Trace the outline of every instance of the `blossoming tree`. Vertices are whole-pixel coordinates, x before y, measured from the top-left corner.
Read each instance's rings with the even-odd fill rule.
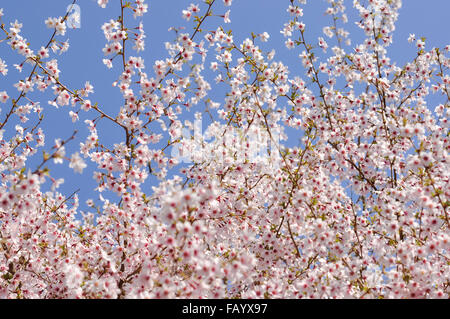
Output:
[[[99,6],[117,5],[119,18],[109,20],[102,25],[105,40],[103,64],[122,70],[120,76],[110,81],[124,95],[119,113],[113,114],[99,102],[88,99],[95,89],[88,81],[81,89],[62,82],[56,54],[69,50],[68,43],[59,40],[68,26],[69,13],[44,20],[53,33],[46,44],[29,43],[21,34],[22,25],[0,10],[3,51],[8,47],[24,57],[24,63],[15,66],[26,75],[14,85],[18,90],[0,90],[0,298],[433,298],[450,296],[449,171],[449,47],[426,49],[424,39],[409,38],[416,46],[414,59],[400,67],[389,59],[389,50],[401,0],[354,1],[350,3],[359,15],[357,23],[366,37],[359,43],[350,43],[350,33],[344,29],[348,19],[344,0],[328,0],[331,25],[323,27],[324,37],[308,39],[308,25],[301,21],[306,0],[290,0],[285,3],[291,18],[282,28],[286,47],[297,51],[303,71],[294,76],[272,52],[265,52],[257,45],[270,37],[268,33],[252,34],[240,44],[224,26],[230,19],[230,11],[222,12],[215,7],[220,0],[204,0],[188,6],[180,14],[194,27],[191,32],[175,28],[176,40],[167,44],[168,56],[160,61],[143,61],[145,32],[139,18],[147,12],[146,1],[98,0]],[[61,116],[70,116],[75,123],[83,112],[91,119],[84,121],[90,133],[73,154],[66,154],[66,145],[76,142],[76,133],[48,145],[42,121],[48,106],[41,106],[38,93],[51,90],[55,98],[49,104],[60,108]],[[76,174],[93,165],[100,205],[90,201],[90,213],[80,213],[78,193],[62,194],[56,188],[61,181],[46,166],[52,162],[70,166]],[[187,137],[182,133],[195,127],[185,117],[194,105],[202,105],[209,118],[205,133]],[[98,123],[107,121],[123,131],[123,143],[108,145],[98,136]],[[209,93],[218,82],[228,88],[223,100],[214,102]],[[301,139],[298,146],[287,147],[287,129]],[[0,58],[0,73],[4,76],[14,71]],[[212,82],[203,75],[205,67],[218,75]],[[26,164],[33,155],[42,161],[33,169]],[[438,96],[442,102],[432,106],[427,100],[430,95]],[[207,19],[218,22],[214,30],[203,27]],[[224,5],[232,7],[232,0],[223,0]],[[137,20],[123,18],[131,13]]]

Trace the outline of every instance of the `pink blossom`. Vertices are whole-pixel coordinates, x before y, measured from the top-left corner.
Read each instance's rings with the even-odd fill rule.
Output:
[[[324,12],[333,18],[315,21],[328,39],[311,37],[302,19],[305,0],[287,3],[286,21],[279,22],[284,39],[280,50],[295,50],[300,62],[290,68],[268,44],[268,32],[241,37],[225,28],[231,10],[218,16],[222,2],[191,4],[181,12],[185,26],[170,28],[173,38],[165,44],[167,55],[153,60],[139,52],[144,51],[146,36],[141,18],[148,10],[145,0],[134,0],[116,8],[119,19],[103,18],[103,62],[111,71],[111,79],[103,79],[120,95],[113,106],[105,102],[101,86],[93,87],[94,79],[84,79],[78,87],[49,51],[62,53],[72,48],[59,37],[67,32],[64,18],[44,18],[50,33],[50,41],[36,44],[22,37],[22,22],[4,16],[6,40],[1,43],[20,56],[13,70],[17,95],[11,101],[6,87],[0,93],[1,110],[0,129],[0,297],[10,298],[448,298],[450,293],[447,273],[450,247],[448,205],[449,171],[448,46],[442,49],[428,48],[423,39],[412,34],[407,40],[417,45],[405,64],[394,61],[390,51],[401,2],[384,0],[352,3],[357,16],[348,15],[343,1],[335,1]],[[48,132],[47,112],[70,117],[74,129],[72,135]],[[95,186],[71,185],[73,174],[87,173]],[[362,32],[358,37],[345,26],[350,18]],[[5,62],[0,59],[0,74],[11,76]],[[39,104],[48,94],[55,109]],[[116,128],[119,134],[105,133],[104,127]],[[108,0],[97,0],[99,6],[105,8]],[[232,0],[223,0],[224,6],[231,6]]]

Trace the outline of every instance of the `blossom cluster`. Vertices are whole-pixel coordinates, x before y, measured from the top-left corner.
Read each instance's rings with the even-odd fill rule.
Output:
[[[75,89],[61,81],[57,55],[69,50],[69,42],[58,39],[65,34],[67,16],[46,18],[45,25],[54,31],[46,46],[30,43],[21,34],[22,24],[15,20],[6,25],[7,13],[0,9],[1,28],[4,44],[26,59],[14,69],[27,73],[11,90],[0,90],[0,298],[450,298],[450,227],[449,87],[450,47],[427,49],[425,39],[408,38],[416,57],[401,67],[391,60],[388,53],[402,1],[398,0],[352,1],[364,39],[355,43],[346,29],[348,0],[328,0],[327,14],[331,23],[316,40],[307,43],[308,26],[302,19],[307,13],[307,0],[286,1],[287,22],[280,26],[286,48],[296,53],[303,73],[295,74],[271,51],[263,51],[270,37],[269,33],[252,34],[239,44],[227,26],[230,21],[232,0],[207,0],[191,4],[180,13],[193,32],[174,27],[175,40],[166,43],[167,57],[147,62],[143,56],[146,36],[141,18],[149,9],[145,0],[121,1],[120,18],[107,19],[101,26],[105,39],[102,61],[112,74],[112,84],[123,97],[116,115],[92,98],[94,87],[87,78],[83,87]],[[45,112],[36,91],[52,93],[55,99],[45,102],[76,123],[82,114],[91,117],[83,122],[89,133],[85,140],[77,140],[77,134],[48,143],[41,121]],[[64,180],[52,174],[47,164],[66,165],[79,174],[92,167],[98,200],[81,199],[77,191],[66,195],[57,190]],[[123,132],[123,141],[110,145],[102,140],[98,127],[105,120]],[[204,107],[204,112],[192,114],[198,121],[204,114],[211,118],[204,135],[185,136],[195,125],[186,116]],[[215,85],[228,88],[222,101],[212,94]],[[42,163],[33,170],[27,165],[32,157],[42,154]],[[285,146],[290,131],[301,141],[296,147]],[[0,57],[0,72],[4,77],[12,72]],[[254,157],[255,143],[269,148]],[[67,144],[78,141],[77,150],[68,155]],[[436,106],[428,101],[432,95],[442,100]],[[80,209],[80,200],[86,201],[89,212]],[[98,0],[99,7],[106,8],[109,0]],[[136,18],[125,23],[124,12]],[[204,27],[206,19],[213,27]]]

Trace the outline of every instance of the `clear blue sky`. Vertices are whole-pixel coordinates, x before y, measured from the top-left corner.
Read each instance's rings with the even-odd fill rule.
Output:
[[[110,71],[102,63],[103,54],[102,49],[106,43],[101,26],[106,21],[117,18],[120,13],[120,4],[118,0],[111,0],[106,9],[99,8],[95,0],[80,0],[76,3],[81,7],[81,28],[68,30],[65,36],[59,36],[60,41],[69,38],[70,50],[57,58],[62,71],[60,80],[71,89],[81,88],[88,79],[93,84],[95,92],[90,98],[92,102],[97,102],[107,113],[115,116],[123,100],[119,90],[111,86],[121,69],[119,63]],[[272,37],[262,48],[268,51],[275,47],[276,53],[275,60],[280,60],[289,66],[291,74],[304,75],[298,56],[299,50],[285,50],[283,37],[279,32],[289,17],[286,9],[289,4],[289,0],[234,0],[231,9],[231,24],[223,25],[227,29],[232,29],[236,42],[240,42],[253,33],[268,32]],[[415,54],[414,47],[407,42],[408,34],[414,33],[419,37],[423,36],[427,38],[427,48],[444,46],[450,43],[450,20],[448,16],[450,9],[450,0],[403,0],[393,44],[390,49],[391,60],[401,65]],[[187,31],[192,32],[193,23],[184,21],[181,17],[181,10],[186,8],[191,2],[205,8],[201,1],[179,0],[148,0],[149,11],[143,18],[146,35],[146,50],[142,53],[149,75],[153,62],[158,59],[164,59],[167,55],[164,46],[164,42],[173,40],[173,33],[168,32],[169,26],[186,26]],[[71,0],[22,0],[6,1],[2,0],[0,6],[4,11],[2,22],[7,25],[16,19],[23,24],[22,34],[31,44],[32,49],[37,50],[49,40],[52,30],[46,28],[44,21],[49,17],[63,16]],[[40,96],[40,100],[46,114],[43,124],[46,133],[47,151],[51,147],[54,139],[58,137],[64,139],[70,136],[76,128],[79,132],[76,140],[66,147],[66,154],[71,155],[88,134],[83,119],[92,119],[97,115],[92,112],[80,114],[80,122],[73,124],[68,115],[67,107],[56,109],[46,103],[54,97],[50,92],[43,95],[39,92],[33,92],[30,97]],[[92,167],[88,167],[82,175],[73,173],[66,163],[62,165],[49,164],[54,178],[64,177],[66,182],[59,190],[68,195],[77,188],[82,188],[79,194],[81,204],[88,198],[96,198],[92,191],[95,184],[92,178]],[[18,94],[13,84],[29,74],[31,68],[25,69],[21,75],[14,69],[13,64],[22,62],[23,58],[15,53],[3,41],[0,45],[0,57],[7,62],[9,70],[7,78],[0,75],[0,91],[7,90],[11,98],[17,98]],[[322,32],[322,27],[330,23],[330,17],[323,14],[327,4],[325,0],[311,0],[305,9],[303,19],[307,27],[307,39],[316,39]],[[108,143],[116,143],[123,140],[123,131],[113,127],[104,119],[99,128],[100,139]],[[350,23],[344,26],[351,30],[357,30],[352,24],[352,1],[346,1]],[[210,26],[214,29],[222,22],[221,17],[210,18],[205,30]],[[32,171],[42,158],[42,151],[27,165]],[[219,102],[223,101],[224,90],[215,90],[213,99]],[[227,9],[219,2],[213,13],[223,14]],[[138,21],[127,15],[126,25],[137,25]],[[353,43],[361,41],[361,31],[357,31],[352,38]],[[4,119],[7,105],[3,104],[0,119]],[[139,55],[128,47],[127,52],[131,55]]]

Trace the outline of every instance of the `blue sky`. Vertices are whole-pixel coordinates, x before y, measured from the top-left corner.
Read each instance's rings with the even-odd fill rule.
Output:
[[[105,22],[118,17],[120,13],[120,4],[118,0],[111,0],[106,9],[99,8],[95,0],[77,0],[81,10],[81,27],[77,29],[69,29],[64,36],[58,36],[59,41],[69,39],[70,47],[69,52],[57,57],[61,71],[60,81],[72,89],[81,88],[87,80],[94,86],[95,93],[90,96],[91,101],[96,102],[108,113],[115,116],[123,100],[119,90],[111,85],[122,69],[118,63],[111,71],[102,64],[103,55],[102,50],[106,42],[100,26]],[[265,51],[276,50],[275,60],[279,60],[288,65],[292,75],[303,76],[304,72],[298,58],[299,50],[287,50],[284,46],[285,39],[279,32],[289,17],[286,9],[289,4],[289,0],[234,0],[231,9],[231,24],[223,24],[221,17],[210,17],[204,29],[215,29],[221,23],[226,30],[232,28],[235,42],[239,43],[252,33],[268,32],[271,37],[268,42],[261,46]],[[436,47],[443,47],[449,43],[450,20],[447,15],[450,10],[450,0],[404,0],[390,52],[391,61],[397,61],[398,65],[402,65],[415,55],[415,47],[407,42],[408,35],[413,32],[418,37],[424,36],[427,40],[427,48]],[[141,55],[144,59],[149,74],[154,61],[168,56],[164,48],[164,42],[173,40],[174,34],[167,29],[172,26],[185,26],[187,31],[192,32],[193,24],[182,19],[181,10],[187,8],[190,3],[200,4],[202,10],[206,7],[201,1],[181,0],[148,0],[149,11],[143,18],[146,35],[146,49]],[[52,33],[45,25],[44,21],[49,17],[58,17],[64,15],[70,0],[42,0],[38,1],[22,0],[6,1],[2,0],[0,6],[5,11],[1,22],[7,25],[16,19],[23,24],[22,34],[30,42],[32,49],[37,50],[47,43]],[[97,115],[92,112],[80,114],[80,122],[73,124],[68,115],[67,107],[56,109],[46,103],[53,97],[50,90],[47,95],[32,91],[31,97],[39,97],[46,114],[43,124],[47,142],[46,151],[50,149],[55,138],[67,139],[75,129],[79,131],[76,140],[66,147],[66,154],[70,155],[77,150],[79,143],[84,141],[88,133],[83,122],[84,119],[92,119]],[[91,190],[96,186],[92,178],[92,167],[88,167],[83,174],[74,174],[66,163],[62,165],[49,164],[53,178],[65,178],[65,183],[59,190],[68,195],[77,189],[81,188],[79,195],[81,204],[88,198],[97,198]],[[331,23],[330,17],[323,13],[328,4],[323,0],[309,0],[309,4],[305,7],[303,20],[306,24],[307,39],[313,40],[322,35],[322,27]],[[18,92],[13,86],[18,80],[28,75],[31,70],[29,66],[20,74],[14,69],[13,64],[22,62],[22,57],[13,52],[4,41],[0,46],[0,57],[7,62],[9,71],[7,78],[0,75],[0,91],[6,90],[12,98],[17,98]],[[99,126],[99,136],[107,143],[117,143],[123,140],[123,131],[112,126],[105,119]],[[352,23],[352,1],[346,1],[350,23],[343,25],[351,31],[356,31],[351,37],[353,43],[360,42],[363,34]],[[42,159],[41,150],[27,165],[32,171]],[[214,91],[212,98],[218,102],[223,101],[225,91],[220,88]],[[228,8],[223,7],[221,0],[212,12],[222,15]],[[129,26],[135,26],[139,22],[128,15],[125,22]],[[3,104],[0,120],[3,121],[8,105]],[[130,46],[126,48],[129,55],[139,55]],[[214,88],[213,77],[209,78]]]

